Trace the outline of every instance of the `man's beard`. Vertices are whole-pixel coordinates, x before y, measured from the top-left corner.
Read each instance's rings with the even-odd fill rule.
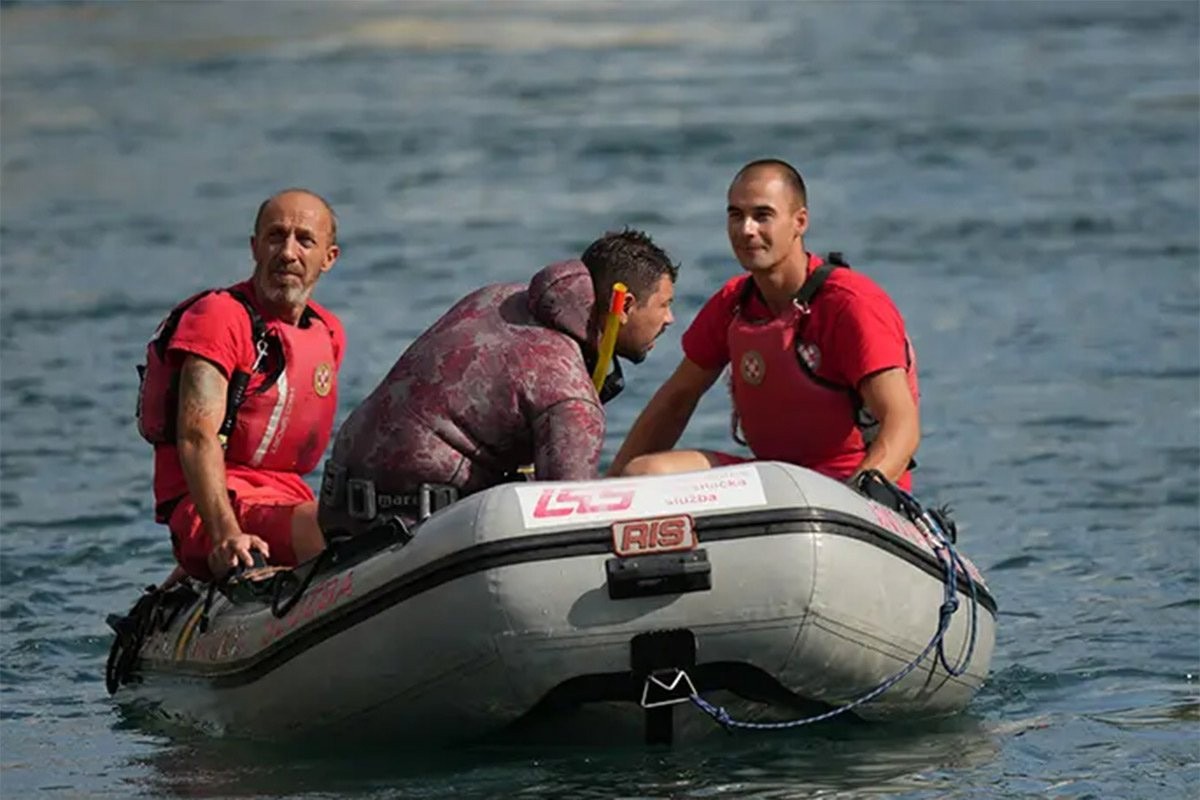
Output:
[[[269,285],[262,290],[266,299],[273,303],[291,306],[306,305],[314,287],[295,286],[287,285],[288,286]]]
[[[623,358],[631,364],[641,364],[646,360],[655,342],[665,333],[667,327],[665,324],[651,342],[644,347],[635,351],[631,351],[627,348],[616,347],[615,354]]]

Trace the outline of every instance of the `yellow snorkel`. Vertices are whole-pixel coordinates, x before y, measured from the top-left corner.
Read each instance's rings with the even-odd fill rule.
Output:
[[[592,376],[592,380],[597,392],[599,392],[609,371],[609,367],[612,361],[627,293],[627,287],[622,283],[618,282],[613,284],[609,308],[605,320],[603,333],[599,345],[597,361]]]
[[[613,285],[609,308],[605,318],[604,328],[598,349],[598,358],[592,374],[592,381],[598,393],[600,391],[608,374],[608,369],[613,359],[617,337],[621,323],[621,316],[628,290],[624,284],[618,282]],[[533,480],[535,476],[534,465],[524,465],[517,469],[518,473],[524,476],[526,480]]]

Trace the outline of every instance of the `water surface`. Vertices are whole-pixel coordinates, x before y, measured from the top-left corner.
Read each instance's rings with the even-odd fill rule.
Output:
[[[1194,2],[850,3],[179,3],[0,5],[0,791],[6,797],[1025,797],[1194,797],[1200,782],[1200,96],[1200,15]],[[693,750],[480,748],[441,754],[275,752],[159,730],[118,714],[104,693],[105,613],[123,609],[172,563],[166,531],[151,521],[150,458],[133,425],[134,365],[159,316],[178,298],[249,274],[248,231],[255,207],[274,188],[303,184],[324,193],[340,212],[344,256],[317,293],[347,324],[341,417],[376,384],[405,345],[459,296],[482,282],[526,279],[539,265],[574,254],[608,227],[643,226],[680,262],[679,319],[611,410],[607,457],[679,357],[678,334],[711,291],[736,270],[723,231],[724,188],[742,162],[770,154],[796,162],[810,184],[810,249],[842,251],[896,298],[920,354],[924,424],[919,491],[956,507],[965,551],[983,568],[1002,607],[992,678],[964,716],[914,727],[834,725],[787,734],[729,737]],[[685,445],[729,448],[725,393],[714,389],[694,418]]]

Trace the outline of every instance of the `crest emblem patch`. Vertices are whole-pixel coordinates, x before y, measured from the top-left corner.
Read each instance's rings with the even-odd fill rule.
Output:
[[[321,362],[316,367],[314,371],[313,385],[315,393],[320,397],[324,397],[328,395],[332,389],[333,383],[333,372],[332,365],[327,362]]]
[[[751,350],[743,354],[740,363],[740,373],[744,381],[755,386],[760,385],[765,376],[766,365],[762,356],[757,351]]]
[[[801,343],[796,346],[797,354],[808,368],[814,371],[820,368],[821,361],[821,354],[820,350],[815,344],[809,343]]]

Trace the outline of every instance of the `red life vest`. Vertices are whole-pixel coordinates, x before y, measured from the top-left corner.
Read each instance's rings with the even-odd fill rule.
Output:
[[[867,410],[855,387],[841,386],[818,376],[807,361],[808,345],[802,334],[809,315],[820,312],[810,305],[831,269],[846,266],[838,254],[831,254],[828,263],[816,269],[799,292],[791,310],[762,323],[746,319],[741,309],[755,287],[752,279],[746,280],[746,287],[727,332],[731,367],[730,382],[734,409],[733,438],[750,447],[756,458],[799,464],[838,479],[849,477],[861,462],[866,449],[878,431],[878,423]],[[906,341],[907,354],[906,375],[913,398],[917,398],[916,365],[911,343]],[[738,437],[739,426],[744,438]]]
[[[184,313],[200,299],[215,291],[225,291],[240,302],[247,311],[255,349],[230,375],[225,418],[219,432],[227,461],[269,470],[306,473],[315,467],[329,440],[336,410],[336,364],[332,328],[325,323],[315,302],[305,308],[299,326],[264,321],[246,296],[235,290],[206,290],[183,301],[166,316],[147,346],[146,364],[138,366],[140,380],[137,410],[138,432],[151,444],[174,444],[178,406],[179,367],[166,359],[171,339]]]
[[[195,294],[174,307],[158,326],[147,345],[145,365],[138,365],[139,387],[136,410],[136,416],[139,433],[151,444],[171,444],[175,442],[178,401],[179,368],[167,362],[167,353],[171,339],[184,313],[197,302],[215,291],[225,291],[242,304],[248,315],[256,348],[266,345],[266,333],[263,321],[248,299],[238,291],[209,289]],[[237,411],[236,407],[243,398],[239,397],[236,403],[230,403],[221,430],[222,437],[227,437]],[[230,381],[232,387],[235,381],[244,388],[250,373],[257,365],[246,365],[246,369],[236,370]]]
[[[255,391],[253,383],[238,411],[226,451],[226,462],[244,464],[258,469],[306,474],[317,466],[331,436],[337,405],[336,361],[333,345],[333,331],[321,318],[310,301],[298,326],[269,322],[268,332],[278,344],[283,368],[272,365],[268,355],[268,376],[278,373],[278,377]]]

